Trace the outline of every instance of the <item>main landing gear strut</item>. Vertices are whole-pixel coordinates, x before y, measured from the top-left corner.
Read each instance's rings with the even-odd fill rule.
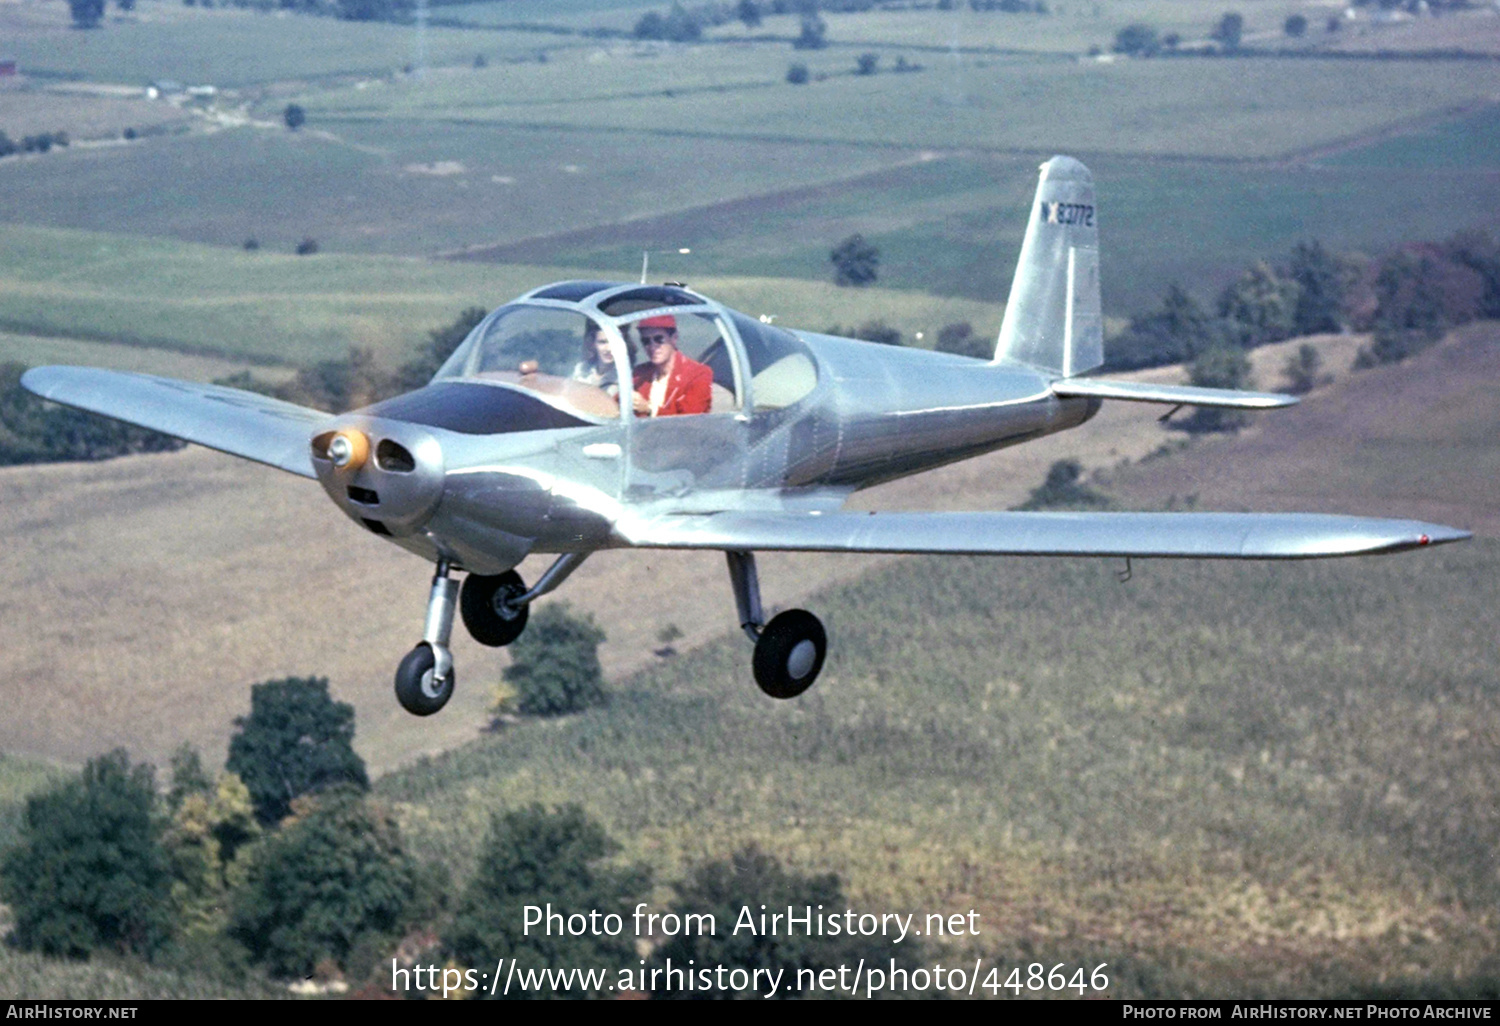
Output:
[[[754,553],[737,551],[726,551],[728,567],[742,629],[755,645],[752,666],[757,684],[766,695],[779,699],[794,698],[806,691],[815,681],[824,663],[827,649],[826,632],[818,618],[806,610],[796,609],[781,612],[766,625],[762,611]]]
[[[396,672],[395,689],[399,703],[413,715],[426,716],[440,711],[452,695],[455,679],[453,660],[449,646],[456,607],[460,612],[466,629],[476,641],[489,647],[503,647],[518,638],[526,626],[530,602],[558,587],[585,559],[587,554],[569,553],[560,556],[529,591],[515,570],[492,576],[469,574],[461,587],[450,577],[451,565],[447,559],[438,560],[430,592],[423,640],[403,658]]]

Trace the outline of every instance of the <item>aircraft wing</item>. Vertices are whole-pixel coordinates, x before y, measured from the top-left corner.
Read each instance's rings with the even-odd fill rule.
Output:
[[[1197,513],[1001,512],[868,513],[862,512],[725,512],[695,515],[662,515],[618,522],[615,530],[630,544],[643,547],[756,551],[837,551],[841,552],[1195,558],[1296,559],[1392,552],[1469,538],[1469,532],[1423,522],[1320,514]]]
[[[314,427],[330,419],[329,414],[257,394],[227,387],[193,383],[147,375],[78,367],[49,366],[30,369],[21,378],[22,385],[41,398],[120,420],[309,478],[315,478],[308,441]]]
[[[1241,409],[1265,409],[1295,405],[1298,401],[1297,397],[1275,393],[1264,393],[1192,386],[1178,386],[1113,380],[1100,378],[1074,378],[1055,381],[1052,386],[1053,393],[1060,396],[1078,396],[1155,403]]]

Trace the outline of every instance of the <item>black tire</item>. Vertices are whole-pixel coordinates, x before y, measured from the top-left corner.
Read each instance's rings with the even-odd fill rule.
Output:
[[[529,616],[529,605],[514,607],[506,605],[506,600],[524,595],[527,589],[520,575],[513,570],[496,576],[468,575],[461,590],[460,609],[464,625],[476,642],[489,647],[502,647],[511,643],[523,632]]]
[[[435,666],[435,654],[426,642],[417,646],[403,658],[397,669],[395,680],[395,689],[398,700],[404,709],[413,715],[422,716],[432,715],[444,707],[453,693],[456,673],[450,669],[447,679],[435,686],[432,677]]]
[[[801,695],[814,683],[824,663],[827,649],[826,633],[818,618],[805,610],[796,609],[781,613],[765,626],[755,646],[752,664],[756,682],[763,692],[772,698],[787,699]]]

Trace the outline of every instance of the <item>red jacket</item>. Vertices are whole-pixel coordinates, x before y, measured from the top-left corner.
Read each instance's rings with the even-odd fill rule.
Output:
[[[709,412],[712,399],[711,390],[713,375],[710,368],[687,357],[679,351],[675,355],[663,400],[656,415],[660,417],[684,414],[700,414]],[[635,392],[649,402],[653,379],[653,366],[648,363],[636,368],[634,374]]]

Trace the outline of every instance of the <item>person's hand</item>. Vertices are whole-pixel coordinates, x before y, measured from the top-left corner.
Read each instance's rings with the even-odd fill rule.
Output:
[[[649,401],[638,393],[632,393],[632,403],[634,412],[639,415],[650,415],[650,406]]]

